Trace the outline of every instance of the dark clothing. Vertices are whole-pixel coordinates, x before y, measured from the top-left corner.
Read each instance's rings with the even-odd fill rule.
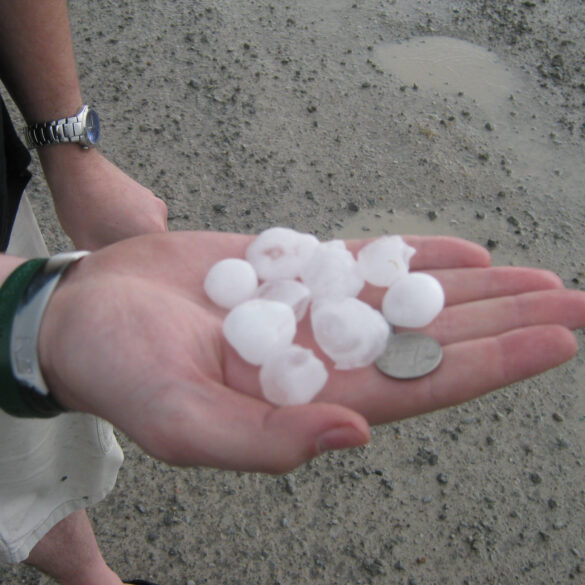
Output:
[[[4,252],[7,248],[12,228],[22,194],[31,176],[28,169],[31,159],[29,152],[19,139],[4,103],[0,96],[0,252]]]

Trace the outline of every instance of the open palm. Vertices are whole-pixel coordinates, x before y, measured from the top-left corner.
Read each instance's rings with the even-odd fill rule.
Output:
[[[373,366],[350,371],[335,371],[327,361],[331,377],[313,404],[276,408],[261,398],[257,368],[245,363],[222,337],[221,328],[224,312],[207,299],[202,286],[207,271],[216,261],[228,257],[243,257],[252,236],[207,232],[189,232],[146,236],[120,242],[86,257],[67,274],[50,302],[41,330],[40,349],[42,368],[55,395],[70,408],[93,413],[111,421],[149,453],[175,465],[206,465],[228,469],[285,472],[326,450],[361,445],[369,440],[369,425],[383,423],[454,405],[559,365],[573,356],[577,345],[571,330],[585,326],[585,292],[565,290],[557,276],[549,272],[525,268],[491,268],[489,254],[477,245],[456,238],[405,237],[417,251],[411,262],[411,269],[428,271],[438,278],[445,289],[447,306],[426,331],[443,345],[444,361],[434,373],[413,381],[399,381],[385,377]],[[359,296],[379,308],[383,291],[370,286]],[[314,347],[307,318],[297,333],[301,345]],[[347,243],[355,253],[366,240]]]

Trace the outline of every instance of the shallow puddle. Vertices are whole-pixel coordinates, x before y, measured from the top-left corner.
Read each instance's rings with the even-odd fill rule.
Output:
[[[407,86],[414,86],[433,97],[461,100],[462,105],[467,100],[484,114],[483,122],[493,124],[492,137],[504,153],[509,154],[514,161],[514,175],[521,180],[534,182],[533,190],[565,194],[573,199],[582,199],[584,182],[581,170],[584,151],[582,145],[575,149],[575,142],[569,147],[555,137],[554,120],[549,120],[545,106],[539,103],[540,89],[531,84],[524,73],[507,65],[493,52],[465,41],[447,37],[436,36],[414,38],[400,43],[379,45],[375,53],[375,59],[385,72],[393,75]]]
[[[458,39],[437,36],[416,38],[406,42],[382,46],[377,49],[376,57],[384,69],[395,75],[407,85],[415,85],[424,90],[432,90],[451,93],[456,96],[461,93],[473,99],[484,111],[492,116],[497,116],[502,106],[521,85],[519,76],[508,67],[493,53],[483,48]]]
[[[419,215],[403,212],[388,213],[371,210],[361,210],[345,219],[343,226],[336,230],[335,237],[346,239],[373,237],[384,235],[450,235],[454,236],[458,235],[456,222],[444,219],[440,216],[431,221],[425,213]]]

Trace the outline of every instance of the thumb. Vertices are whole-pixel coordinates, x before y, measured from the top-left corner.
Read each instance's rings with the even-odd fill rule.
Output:
[[[156,416],[147,424],[141,424],[139,429],[124,429],[132,438],[152,455],[171,464],[185,466],[202,465],[224,469],[270,473],[285,473],[328,450],[350,448],[366,444],[370,439],[369,425],[363,416],[345,407],[333,404],[321,403],[276,408],[262,400],[221,387],[214,389],[213,399],[196,400],[197,393],[191,387],[188,400],[183,392],[180,399],[170,399],[167,392],[165,400],[157,403]]]

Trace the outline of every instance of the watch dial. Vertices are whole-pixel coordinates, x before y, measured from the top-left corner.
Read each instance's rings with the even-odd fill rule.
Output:
[[[100,127],[98,115],[95,111],[90,109],[88,112],[86,120],[87,136],[90,143],[95,144],[99,141],[100,135]]]

